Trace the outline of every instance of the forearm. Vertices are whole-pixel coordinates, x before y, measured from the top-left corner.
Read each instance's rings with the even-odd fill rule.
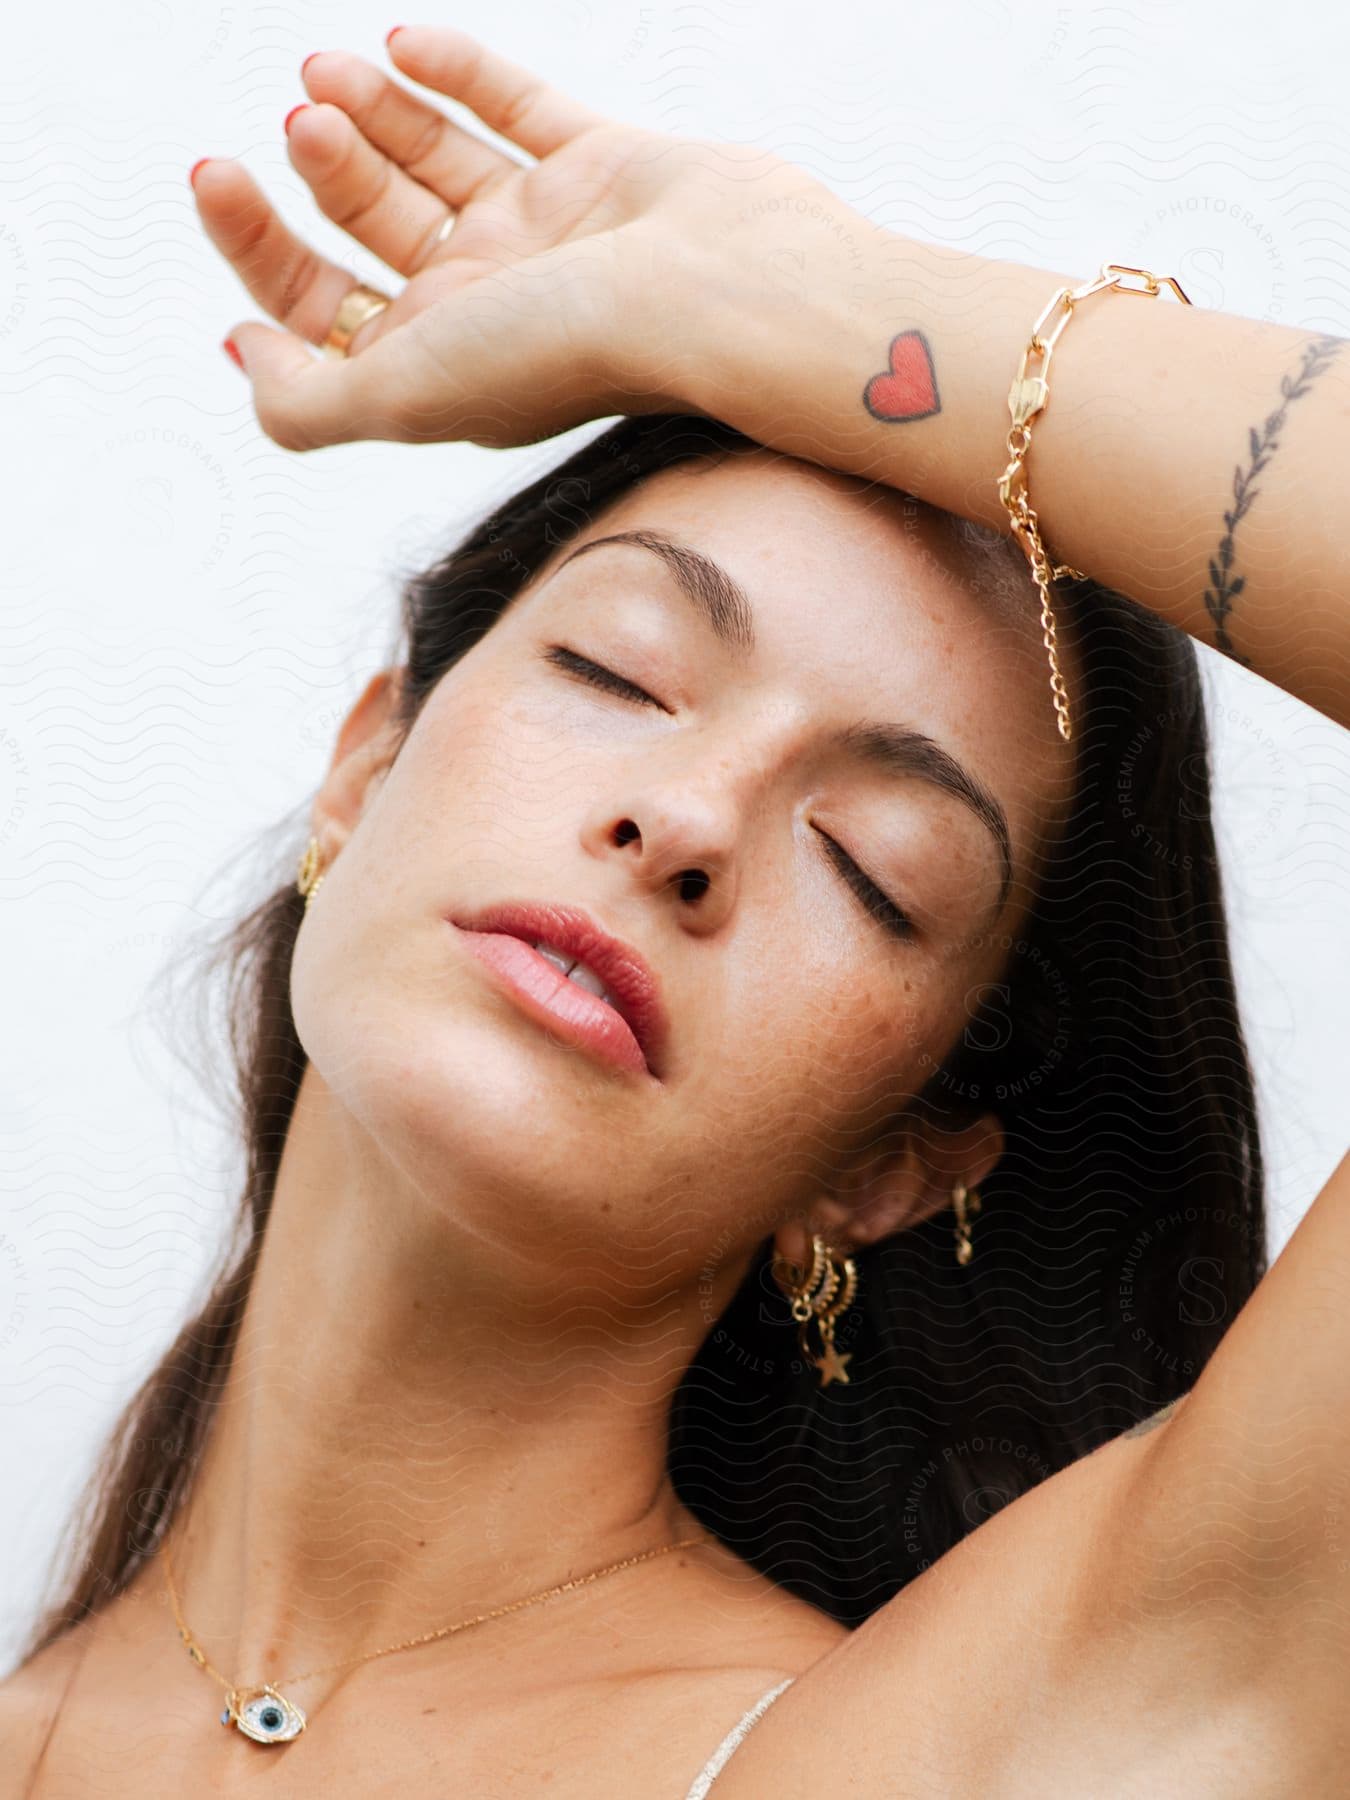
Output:
[[[1081,303],[1063,331],[1049,372],[1050,402],[1034,422],[1028,486],[1050,554],[1145,605],[1343,723],[1350,723],[1350,556],[1339,520],[1350,438],[1350,353],[1339,340],[1180,304],[1165,290],[1156,298],[1105,290]],[[908,490],[924,500],[1007,531],[1010,521],[996,489],[1007,459],[1008,389],[1035,320],[1059,285],[1077,285],[1094,271],[1058,272],[957,253],[882,231],[829,196],[825,213],[763,211],[742,223],[760,242],[736,264],[763,271],[758,295],[716,294],[717,334],[697,358],[695,404],[773,448]],[[901,375],[886,378],[893,346]]]

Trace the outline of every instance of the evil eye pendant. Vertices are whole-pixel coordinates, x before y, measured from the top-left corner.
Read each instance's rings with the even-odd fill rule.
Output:
[[[234,1722],[242,1733],[253,1741],[264,1744],[273,1744],[291,1741],[305,1729],[306,1720],[304,1712],[272,1686],[253,1691],[247,1698],[232,1693],[221,1719],[222,1723]]]

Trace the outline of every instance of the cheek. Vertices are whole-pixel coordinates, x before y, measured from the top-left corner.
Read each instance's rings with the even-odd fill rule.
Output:
[[[839,1155],[850,1130],[876,1124],[923,1087],[932,1074],[937,1042],[954,1000],[948,983],[932,970],[907,978],[891,969],[879,982],[876,965],[859,960],[819,962],[788,984],[778,963],[728,989],[716,1020],[704,1012],[702,1032],[707,1060],[690,1083],[689,1105],[705,1122],[708,1135],[738,1164],[795,1180],[810,1166],[820,1171]]]
[[[849,1115],[873,1126],[904,1107],[925,1085],[932,1074],[944,1005],[942,983],[917,975],[907,981],[900,976],[881,993],[873,989],[862,1003],[841,1010],[830,1041],[835,1087]]]
[[[293,1015],[302,1046],[332,1088],[358,1112],[362,1093],[397,1086],[425,1048],[424,1023],[444,1001],[445,960],[439,954],[439,909],[452,898],[458,833],[447,811],[455,790],[437,779],[436,746],[413,735],[380,781],[368,789],[363,809],[329,868],[300,929],[291,968],[290,992]]]

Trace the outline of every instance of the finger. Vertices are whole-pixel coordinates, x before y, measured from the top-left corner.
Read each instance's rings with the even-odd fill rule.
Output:
[[[193,188],[199,212],[209,237],[234,268],[251,296],[275,319],[298,337],[319,345],[328,337],[342,299],[359,282],[356,274],[320,255],[288,229],[244,166],[225,159],[213,159],[200,170]]]
[[[611,123],[609,119],[488,48],[466,33],[442,26],[414,25],[396,27],[387,40],[389,55],[399,69],[418,82],[466,105],[483,123],[537,157],[545,157],[587,129]]]
[[[390,266],[407,277],[424,267],[435,249],[441,229],[456,211],[369,143],[351,119],[334,104],[324,103],[302,106],[287,122],[288,151],[298,173],[306,180],[321,211]]]
[[[312,101],[332,103],[349,116],[368,142],[453,209],[463,209],[484,187],[526,166],[458,126],[444,114],[390,80],[384,72],[352,53],[339,51],[314,53],[303,65],[302,78]]]
[[[418,390],[404,367],[411,346],[404,331],[393,332],[371,344],[360,355],[341,358],[316,357],[297,337],[252,320],[236,326],[230,333],[252,387],[253,402],[260,426],[282,448],[298,451],[367,439],[407,441],[408,425],[391,397]]]
[[[297,337],[250,320],[231,333],[252,386],[260,426],[282,447],[298,451],[368,438],[414,443],[468,441],[496,447],[532,443],[614,410],[614,392],[594,372],[584,330],[562,329],[547,308],[539,309],[538,294],[565,288],[578,262],[576,246],[566,245],[526,262],[484,270],[474,282],[410,317],[356,355],[332,360],[314,356]],[[596,252],[588,246],[583,261],[593,269]]]

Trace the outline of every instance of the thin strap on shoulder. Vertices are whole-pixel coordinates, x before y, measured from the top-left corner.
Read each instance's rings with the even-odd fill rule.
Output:
[[[705,1800],[715,1780],[754,1724],[760,1719],[770,1706],[792,1683],[794,1677],[788,1677],[769,1690],[749,1709],[723,1739],[688,1791],[686,1800]]]

